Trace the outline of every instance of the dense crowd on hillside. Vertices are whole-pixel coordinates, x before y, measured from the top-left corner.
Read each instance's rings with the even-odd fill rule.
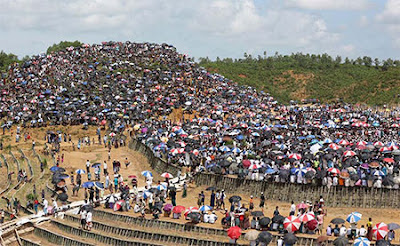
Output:
[[[39,55],[26,62],[10,66],[7,74],[2,74],[0,110],[4,120],[2,126],[4,131],[13,124],[20,124],[26,128],[52,124],[84,124],[107,125],[115,134],[131,125],[138,139],[153,149],[155,154],[177,165],[190,166],[196,172],[206,171],[222,174],[235,174],[240,177],[274,182],[309,183],[331,186],[339,185],[350,186],[399,187],[399,124],[398,111],[374,110],[348,104],[301,104],[281,105],[269,94],[250,87],[238,85],[220,75],[211,73],[200,67],[185,55],[179,54],[174,47],[165,44],[105,42],[101,44],[85,45],[46,55]],[[185,117],[172,121],[167,117],[175,109],[183,109]]]

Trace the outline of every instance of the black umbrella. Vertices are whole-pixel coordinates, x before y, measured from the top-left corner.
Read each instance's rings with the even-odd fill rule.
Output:
[[[395,230],[400,229],[400,225],[396,223],[389,223],[388,225],[388,229],[391,230]]]
[[[377,243],[374,245],[379,246],[388,246],[392,244],[390,242],[386,240],[381,239],[375,242]]]
[[[259,220],[259,224],[262,228],[266,228],[270,222],[270,218],[266,217],[264,217]]]
[[[312,179],[314,177],[315,173],[314,171],[309,171],[305,174],[305,178],[308,179]]]
[[[277,223],[282,223],[285,219],[285,217],[281,215],[276,215],[272,218],[272,222]]]
[[[156,188],[150,188],[148,191],[154,194],[159,194],[160,192],[161,191]]]
[[[272,238],[272,234],[271,233],[266,231],[262,231],[258,236],[256,240],[259,242],[261,242],[265,244],[266,245],[267,245],[271,242]]]
[[[345,220],[340,218],[335,218],[331,220],[331,223],[336,225],[340,224],[344,224],[345,222]]]
[[[392,175],[389,175],[387,176],[383,179],[382,184],[386,186],[393,186],[395,183]]]
[[[336,238],[333,242],[334,246],[347,246],[349,244],[349,240],[345,237],[340,237]]]
[[[292,233],[286,233],[284,236],[284,243],[287,245],[294,245],[296,243],[297,239],[297,237]]]
[[[59,200],[64,202],[68,200],[68,195],[64,192],[60,194],[58,194],[58,198]]]
[[[176,191],[176,187],[174,186],[170,186],[169,185],[168,190],[172,191],[172,190]]]
[[[359,177],[357,173],[353,173],[350,175],[350,179],[353,181],[358,181],[359,179]]]
[[[231,203],[238,202],[242,199],[241,198],[240,196],[233,196],[229,198],[229,202]]]
[[[208,191],[216,190],[216,187],[209,187],[205,189]]]
[[[81,210],[84,211],[92,211],[93,210],[93,206],[91,205],[85,205],[81,207]]]
[[[261,211],[253,211],[252,210],[251,215],[255,217],[259,217],[264,216],[263,212]]]
[[[190,213],[186,216],[194,222],[199,222],[201,218],[201,214],[197,212],[192,212]]]

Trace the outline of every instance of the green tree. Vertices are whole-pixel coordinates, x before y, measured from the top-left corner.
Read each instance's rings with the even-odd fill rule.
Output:
[[[82,43],[76,40],[77,41],[70,42],[72,41],[61,41],[60,43],[56,44],[54,44],[47,49],[47,54],[54,52],[62,51],[69,47],[78,47],[82,46]]]

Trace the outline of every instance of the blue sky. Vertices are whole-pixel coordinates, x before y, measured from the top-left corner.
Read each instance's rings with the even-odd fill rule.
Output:
[[[400,59],[400,0],[145,0],[27,0],[0,0],[0,49],[22,56],[43,53],[48,46],[63,40],[78,40],[88,43],[97,43],[108,40],[140,42],[144,41],[173,44],[181,52],[196,57],[242,57],[245,52],[255,55],[262,54],[264,50],[271,55],[277,51],[284,54],[295,52],[312,53],[327,53],[333,56],[339,55],[353,57],[366,55],[383,59],[389,58]]]

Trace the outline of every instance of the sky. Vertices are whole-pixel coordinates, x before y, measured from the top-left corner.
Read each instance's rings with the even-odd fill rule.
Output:
[[[297,52],[318,54],[327,53],[333,56],[339,55],[354,58],[365,55],[382,59],[400,59],[400,0],[0,0],[0,50],[13,53],[21,57],[45,52],[50,45],[65,40],[73,41],[78,40],[85,43],[99,43],[110,40],[119,41],[166,43],[174,45],[179,51],[192,57],[208,57],[212,59],[225,57],[240,58],[245,52],[254,55],[262,55],[265,50],[269,56],[275,53],[288,54]]]

